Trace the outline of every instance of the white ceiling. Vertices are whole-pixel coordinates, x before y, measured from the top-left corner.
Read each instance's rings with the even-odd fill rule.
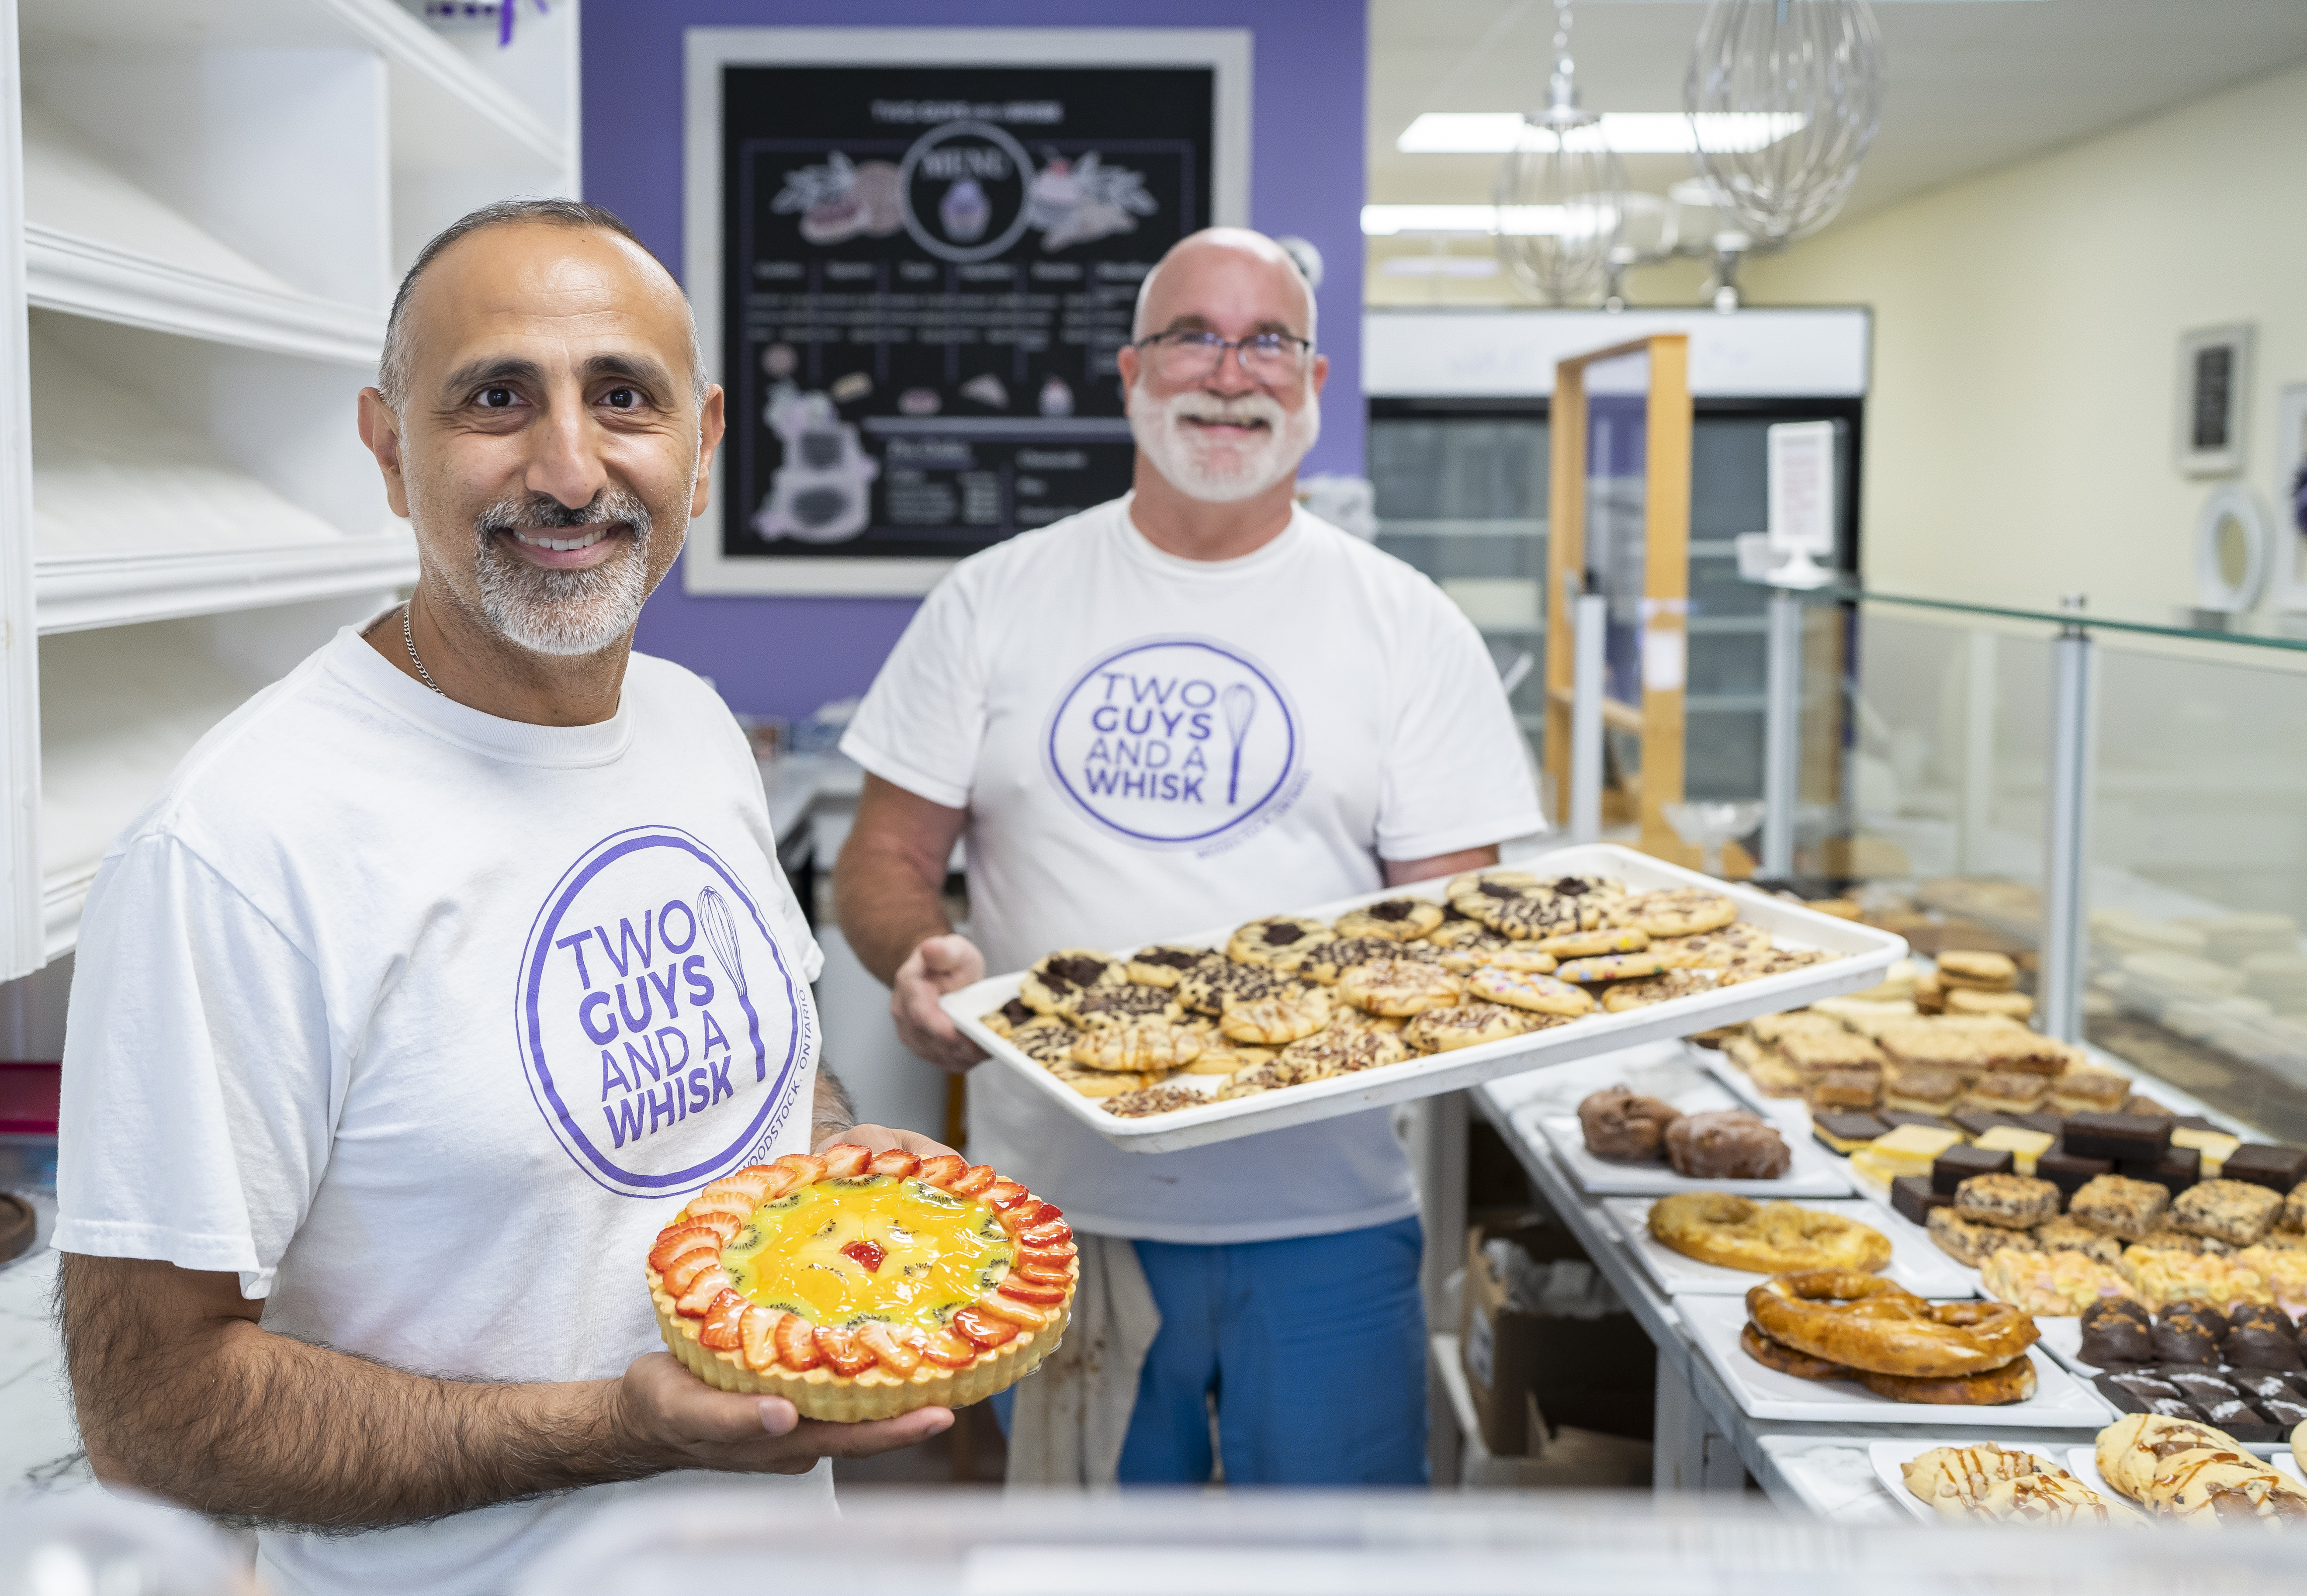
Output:
[[[1842,220],[2307,59],[2307,0],[1876,0],[1890,84],[1882,126]],[[1370,0],[1368,197],[1374,203],[1487,202],[1497,156],[1401,155],[1394,141],[1419,111],[1523,109],[1542,101],[1555,18],[1554,0]],[[1575,0],[1571,46],[1587,107],[1599,111],[1677,110],[1688,55],[1705,8],[1691,0]],[[1629,181],[1655,193],[1691,171],[1686,156],[1628,158]]]

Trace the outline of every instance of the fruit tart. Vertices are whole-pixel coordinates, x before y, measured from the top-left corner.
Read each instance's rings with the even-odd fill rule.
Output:
[[[647,1259],[647,1279],[667,1349],[701,1379],[725,1391],[785,1396],[807,1418],[847,1421],[887,1418],[928,1405],[959,1407],[990,1396],[1024,1377],[1059,1343],[1079,1274],[1076,1248],[1059,1210],[1017,1183],[950,1154],[922,1161],[904,1152],[840,1144],[742,1170],[708,1185],[658,1236]]]

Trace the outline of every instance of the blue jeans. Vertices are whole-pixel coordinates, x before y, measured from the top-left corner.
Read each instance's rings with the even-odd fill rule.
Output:
[[[1417,1283],[1422,1233],[1417,1219],[1325,1236],[1211,1246],[1137,1240],[1135,1247],[1163,1319],[1148,1355],[1118,1472],[1123,1484],[1201,1484],[1213,1477],[1212,1405],[1227,1483],[1283,1486],[1424,1486],[1428,1480],[1424,1312]],[[1006,1429],[1009,1405],[1006,1393],[994,1400]]]

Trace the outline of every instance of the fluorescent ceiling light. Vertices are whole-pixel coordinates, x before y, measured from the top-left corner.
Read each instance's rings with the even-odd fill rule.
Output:
[[[1562,230],[1562,207],[1555,206],[1498,207],[1488,204],[1368,204],[1361,209],[1361,227],[1365,236],[1380,236],[1405,234],[1463,234],[1488,236],[1500,232],[1520,235],[1556,234]]]
[[[1515,149],[1527,124],[1520,112],[1429,112],[1419,115],[1395,142],[1398,151],[1411,153],[1503,153]],[[1680,112],[1603,113],[1599,131],[1611,150],[1620,154],[1691,153],[1698,147],[1690,117]],[[1808,118],[1801,113],[1702,113],[1697,118],[1710,150],[1757,150],[1803,128]]]

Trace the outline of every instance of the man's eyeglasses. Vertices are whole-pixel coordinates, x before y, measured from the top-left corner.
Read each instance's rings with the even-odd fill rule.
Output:
[[[1240,339],[1227,339],[1209,331],[1177,330],[1155,334],[1136,341],[1133,347],[1145,352],[1157,375],[1165,382],[1189,382],[1205,378],[1218,371],[1228,350],[1235,350],[1240,369],[1251,381],[1265,384],[1293,380],[1302,373],[1313,346],[1309,340],[1282,332],[1260,332]]]

